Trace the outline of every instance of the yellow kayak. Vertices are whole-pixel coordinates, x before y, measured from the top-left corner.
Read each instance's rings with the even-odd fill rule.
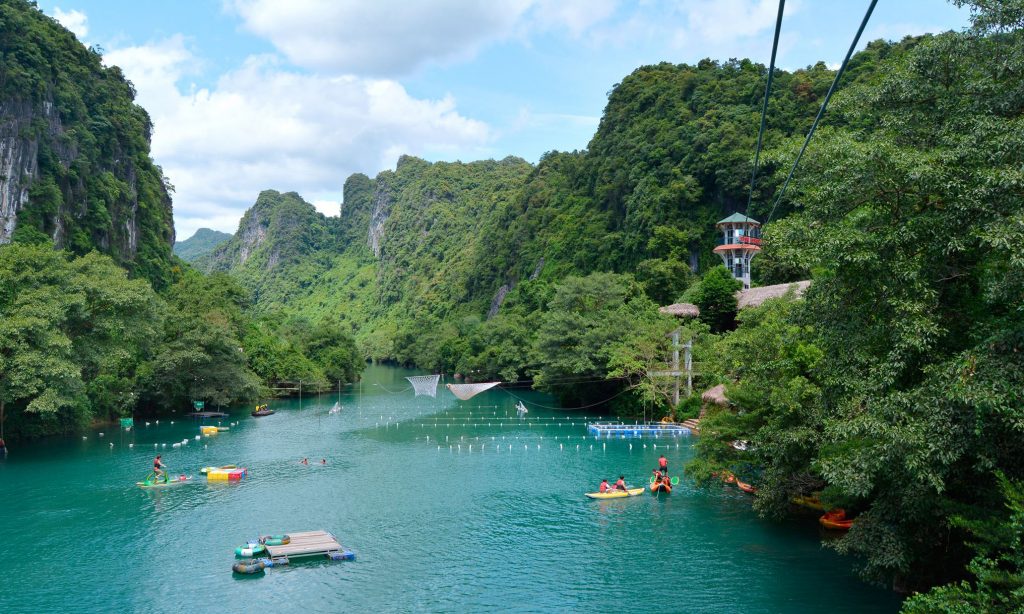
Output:
[[[645,488],[641,487],[639,488],[631,488],[626,491],[616,490],[611,490],[604,493],[597,492],[591,493],[585,493],[586,496],[593,499],[606,499],[623,498],[633,496],[637,496],[643,494]]]

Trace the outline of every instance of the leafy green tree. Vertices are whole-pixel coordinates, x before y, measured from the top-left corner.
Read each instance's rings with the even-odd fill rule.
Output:
[[[616,397],[632,387],[631,379],[643,369],[642,363],[669,354],[669,340],[667,336],[675,324],[670,318],[659,313],[656,305],[644,293],[641,287],[631,276],[608,273],[594,273],[585,277],[569,277],[557,286],[554,297],[540,322],[535,343],[537,366],[535,387],[552,392],[567,406],[586,405],[604,402]]]
[[[742,284],[739,280],[735,279],[725,266],[718,266],[708,271],[699,282],[693,294],[693,300],[700,309],[700,318],[711,327],[712,331],[719,332],[730,330],[734,326],[737,309],[737,303],[736,292],[742,288]]]

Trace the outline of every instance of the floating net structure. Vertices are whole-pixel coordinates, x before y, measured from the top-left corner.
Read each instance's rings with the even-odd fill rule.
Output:
[[[426,376],[411,376],[406,378],[412,385],[416,396],[425,396],[436,397],[437,386],[441,375],[428,375]]]
[[[487,383],[461,384],[446,384],[447,388],[458,398],[465,401],[483,392],[500,384],[502,382],[489,382]]]

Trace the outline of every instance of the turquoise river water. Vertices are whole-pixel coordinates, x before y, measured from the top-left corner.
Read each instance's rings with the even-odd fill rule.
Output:
[[[414,396],[403,377],[412,373],[386,367],[368,367],[363,383],[341,396],[342,412],[328,414],[338,395],[274,402],[275,415],[256,419],[241,407],[220,423],[231,430],[196,441],[197,423],[184,417],[123,432],[113,427],[79,436],[16,447],[0,464],[0,612],[224,612],[457,611],[876,612],[897,611],[900,600],[890,592],[864,584],[853,575],[851,561],[822,548],[814,516],[779,524],[755,517],[748,496],[731,487],[698,488],[684,478],[672,494],[595,502],[582,496],[604,477],[644,484],[662,452],[677,469],[692,455],[692,438],[600,441],[587,436],[584,415],[532,406],[525,419],[518,420],[510,393],[496,389],[463,402],[441,387],[436,398]],[[308,560],[251,577],[233,575],[234,548],[252,536],[320,529],[329,530],[358,555],[355,561]],[[135,487],[147,473],[157,449],[172,472],[197,476],[195,482],[156,491]],[[198,473],[202,466],[232,463],[247,467],[251,476],[239,483],[209,483]],[[530,402],[550,404],[548,397],[515,391]]]

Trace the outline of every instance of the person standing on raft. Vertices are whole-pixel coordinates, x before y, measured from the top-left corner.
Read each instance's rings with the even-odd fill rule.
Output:
[[[153,467],[153,472],[155,477],[154,481],[158,481],[163,476],[166,482],[166,474],[162,469],[167,467],[161,460],[161,455],[157,455],[154,460]]]
[[[662,454],[658,459],[659,465],[660,470],[663,475],[668,475],[668,462],[666,457]]]

